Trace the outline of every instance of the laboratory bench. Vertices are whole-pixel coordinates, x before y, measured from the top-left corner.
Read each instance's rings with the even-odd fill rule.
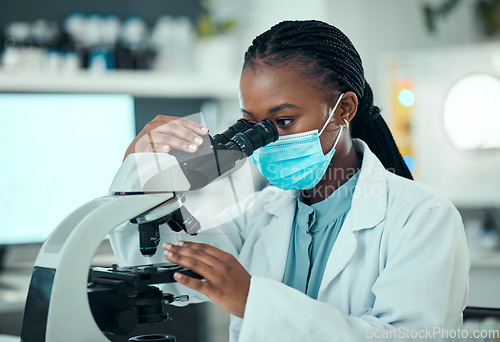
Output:
[[[36,257],[42,244],[26,244],[22,245],[9,246],[4,263],[5,267],[0,274],[0,342],[7,342],[11,340],[6,336],[20,336],[24,307],[32,271]],[[179,342],[186,341],[192,342],[201,341],[207,342],[228,341],[229,315],[211,303],[204,303],[191,305],[184,307],[171,307],[168,311],[172,319],[152,326],[145,325],[139,326],[134,335],[157,333],[167,333],[176,336]],[[92,266],[109,266],[116,262],[108,240],[104,240],[97,250],[92,262]],[[128,337],[119,336],[111,341],[128,341]]]
[[[471,266],[469,278],[469,306],[493,308],[500,308],[500,252],[498,251],[483,253],[479,253],[472,251],[471,254]]]
[[[9,341],[1,335],[9,335],[18,336],[21,328],[25,299],[27,294],[33,266],[41,244],[28,244],[11,247],[6,254],[5,268],[0,274],[0,342]],[[229,316],[212,303],[203,303],[181,308],[172,307],[170,313],[175,320],[167,322],[166,326],[159,326],[159,332],[170,333],[176,335],[180,341],[228,341],[228,332]],[[500,252],[492,252],[488,253],[471,253],[471,263],[469,305],[474,306],[500,308],[500,293],[497,288],[500,283]],[[92,261],[92,266],[108,266],[117,262],[106,239],[99,247]],[[149,327],[145,327],[144,333],[153,333]],[[127,341],[119,338],[115,341]]]

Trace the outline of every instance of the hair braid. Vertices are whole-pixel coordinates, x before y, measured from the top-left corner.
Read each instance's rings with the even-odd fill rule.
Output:
[[[359,100],[357,113],[351,123],[350,133],[353,138],[359,138],[366,142],[387,170],[409,179],[413,179],[396,145],[393,137],[386,123],[380,114],[380,109],[373,105],[373,94],[370,86],[365,79],[361,58],[348,37],[340,29],[320,21],[310,20],[308,21],[283,21],[255,38],[245,54],[243,68],[254,67],[260,63],[271,65],[279,64],[291,61],[299,64],[301,70],[308,76],[315,81],[319,88],[326,92],[333,93],[332,89],[343,92],[350,91],[355,93]]]

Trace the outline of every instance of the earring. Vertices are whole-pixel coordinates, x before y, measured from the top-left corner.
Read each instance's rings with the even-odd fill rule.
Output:
[[[345,119],[343,119],[344,123],[344,125],[343,125],[345,129],[348,129],[349,127],[349,122]]]

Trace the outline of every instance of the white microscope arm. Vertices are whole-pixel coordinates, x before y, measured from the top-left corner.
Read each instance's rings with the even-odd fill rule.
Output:
[[[132,154],[126,159],[115,178],[110,190],[111,195],[99,198],[85,204],[74,211],[59,224],[43,245],[36,260],[27,300],[21,337],[24,342],[58,341],[87,342],[108,341],[95,322],[90,308],[87,293],[87,279],[93,256],[106,235],[112,231],[119,225],[148,211],[174,198],[174,193],[168,190],[186,191],[189,187],[189,183],[185,178],[174,157],[164,154]],[[151,181],[159,171],[163,172],[161,184],[155,183],[155,194],[144,194],[144,187],[153,185]],[[115,195],[115,193],[130,193],[130,195]],[[168,182],[175,179],[175,185]]]

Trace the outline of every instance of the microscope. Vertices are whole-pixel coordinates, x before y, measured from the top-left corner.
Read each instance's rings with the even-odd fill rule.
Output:
[[[212,136],[203,136],[204,142],[195,154],[175,150],[169,153],[133,153],[126,158],[111,184],[109,195],[91,201],[76,209],[57,226],[43,245],[35,262],[25,308],[21,337],[22,342],[93,341],[109,341],[105,334],[126,335],[134,331],[138,324],[159,322],[168,319],[167,306],[175,301],[187,301],[188,297],[164,293],[154,285],[174,282],[173,273],[179,272],[195,277],[200,277],[189,270],[173,264],[157,264],[128,267],[90,267],[93,256],[106,235],[123,223],[129,221],[138,225],[140,252],[145,256],[155,255],[160,239],[159,226],[166,223],[174,231],[195,235],[200,230],[200,224],[183,205],[186,192],[200,189],[226,174],[235,167],[237,161],[252,155],[255,150],[277,140],[279,135],[272,121],[265,119],[255,125],[242,118],[222,133]],[[143,340],[139,337],[134,341],[175,341],[174,336],[157,339],[146,335]]]

